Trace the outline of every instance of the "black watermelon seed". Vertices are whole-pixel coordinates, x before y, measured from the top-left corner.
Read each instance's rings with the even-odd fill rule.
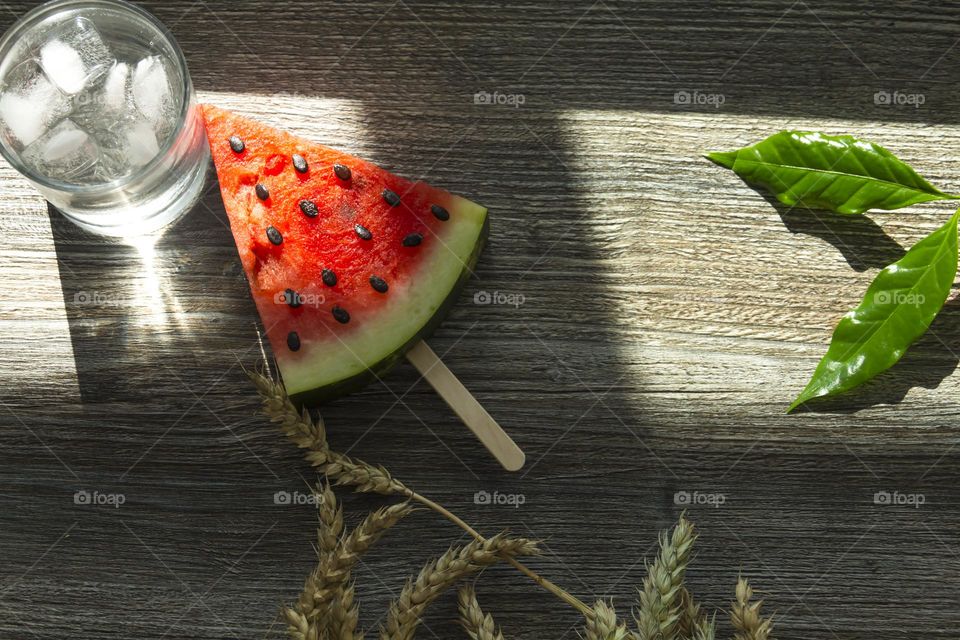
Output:
[[[262,184],[258,183],[255,188],[255,191],[258,198],[263,201],[267,200],[269,197],[269,192],[267,188]]]
[[[280,245],[283,241],[282,233],[273,226],[269,226],[266,231],[267,238],[272,244],[276,245]]]
[[[315,203],[309,200],[299,200],[299,207],[303,213],[307,216],[312,218],[318,216],[318,209]]]
[[[301,343],[300,338],[297,332],[293,331],[288,333],[287,340],[287,344],[288,348],[292,351],[297,351],[301,348]]]
[[[374,290],[380,293],[386,293],[389,287],[387,282],[378,276],[374,275],[369,277],[369,281]]]
[[[308,166],[307,162],[303,156],[299,154],[292,154],[292,162],[294,167],[297,172],[302,173],[306,173],[308,169]]]
[[[399,205],[401,201],[400,196],[393,191],[388,189],[384,189],[382,193],[383,198],[391,207],[395,207]]]
[[[447,221],[450,216],[448,211],[443,207],[439,205],[435,204],[431,206],[431,210],[434,216],[438,219],[442,221]]]
[[[330,269],[323,269],[321,275],[322,280],[325,285],[332,287],[337,284],[337,277],[334,271]]]
[[[352,172],[349,167],[341,164],[333,164],[333,170],[336,176],[342,180],[347,181],[351,179]]]
[[[302,300],[301,296],[297,292],[290,288],[285,290],[284,295],[285,302],[292,308],[297,308],[301,306]]]
[[[231,148],[235,153],[240,153],[244,151],[246,145],[238,136],[234,135],[229,137],[228,141]]]
[[[368,240],[372,239],[372,232],[368,229],[362,225],[356,223],[355,228],[356,234],[363,240],[369,241]]]
[[[414,247],[420,245],[424,237],[419,233],[411,233],[404,237],[402,241],[402,245],[408,247]]]
[[[334,306],[331,311],[333,316],[339,323],[344,324],[348,323],[350,319],[350,314],[344,309],[338,306]]]

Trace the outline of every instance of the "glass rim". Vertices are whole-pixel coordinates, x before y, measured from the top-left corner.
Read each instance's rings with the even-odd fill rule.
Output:
[[[130,13],[150,24],[166,41],[175,55],[175,60],[182,70],[182,102],[177,125],[161,146],[153,159],[132,173],[104,183],[83,185],[57,180],[39,174],[24,164],[17,153],[0,136],[0,154],[16,170],[32,182],[49,189],[72,193],[89,193],[106,192],[126,183],[134,181],[150,173],[161,163],[180,137],[188,122],[192,101],[192,82],[184,55],[172,33],[156,16],[126,0],[51,0],[32,9],[19,18],[0,38],[0,62],[5,58],[22,35],[42,20],[58,11],[66,9],[107,8]]]

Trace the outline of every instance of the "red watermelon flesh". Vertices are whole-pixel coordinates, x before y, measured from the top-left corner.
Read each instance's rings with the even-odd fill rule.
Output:
[[[389,369],[408,348],[430,333],[440,322],[471,271],[487,236],[486,208],[422,182],[411,182],[365,161],[211,105],[203,105],[203,113],[226,212],[251,290],[288,393],[297,400],[326,400],[359,387]]]

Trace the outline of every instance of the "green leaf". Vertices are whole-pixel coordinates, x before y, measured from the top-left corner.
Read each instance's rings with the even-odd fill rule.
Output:
[[[870,285],[860,305],[845,315],[836,328],[827,352],[818,365],[809,383],[789,408],[788,413],[810,399],[845,392],[867,381],[896,363],[911,344],[925,332],[944,304],[956,276],[958,264],[958,236],[957,227],[960,216],[959,209],[946,224],[918,242],[898,261],[884,268]]]
[[[758,143],[735,151],[710,153],[707,157],[718,164],[732,170],[747,182],[767,187],[784,205],[830,210],[842,214],[859,214],[871,208],[890,210],[928,201],[960,198],[940,191],[924,179],[909,166],[880,145],[860,140],[848,135],[832,136],[817,132],[784,131],[773,135]]]

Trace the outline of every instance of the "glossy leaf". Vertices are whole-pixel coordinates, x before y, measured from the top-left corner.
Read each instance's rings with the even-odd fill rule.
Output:
[[[918,174],[909,166],[881,146],[846,135],[832,136],[816,132],[784,131],[773,135],[758,143],[735,151],[710,153],[706,156],[718,164],[732,170],[747,182],[764,186],[786,205],[829,210],[844,214],[859,214],[871,208],[891,210],[926,201],[960,198],[940,191]]]
[[[818,365],[809,383],[789,408],[788,412],[810,399],[845,392],[867,381],[896,363],[911,344],[925,332],[944,304],[956,276],[958,263],[958,237],[957,226],[960,215],[959,209],[946,224],[918,242],[898,261],[884,268],[872,282],[859,306],[846,314],[835,329],[828,351]]]

